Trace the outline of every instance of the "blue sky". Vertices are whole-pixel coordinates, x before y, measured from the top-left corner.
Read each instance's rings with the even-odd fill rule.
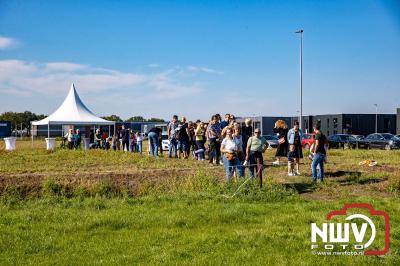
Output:
[[[191,119],[206,118],[213,113],[233,113],[237,115],[295,115],[299,107],[299,39],[293,31],[304,28],[304,114],[349,113],[373,113],[377,102],[381,113],[394,113],[396,107],[400,107],[400,7],[399,1],[157,1],[0,1],[0,112],[30,110],[37,113],[49,114],[56,109],[66,95],[70,85],[73,81],[81,97],[91,110],[100,115],[117,114],[124,118],[136,115],[167,118],[173,114],[186,115]]]

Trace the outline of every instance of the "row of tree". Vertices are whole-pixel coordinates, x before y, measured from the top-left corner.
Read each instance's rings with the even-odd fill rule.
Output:
[[[44,119],[47,115],[40,114],[36,114],[29,111],[24,111],[26,112],[5,112],[1,114],[0,115],[0,121],[7,121],[11,122],[12,129],[17,129],[19,130],[26,129],[30,130],[30,122],[32,121]]]
[[[36,114],[29,111],[23,112],[5,112],[0,115],[0,121],[10,121],[12,124],[13,129],[19,128],[17,130],[26,129],[30,130],[30,122],[33,121],[44,119],[47,115],[40,114]],[[165,122],[165,119],[153,118],[147,119],[141,116],[134,116],[125,121],[130,122]],[[111,115],[109,116],[105,116],[101,118],[111,121],[120,122],[124,122],[119,116],[115,115]]]
[[[165,120],[163,119],[157,118],[153,118],[147,119],[141,116],[134,116],[124,121],[129,122],[165,122]],[[100,118],[102,118],[111,121],[119,122],[123,122],[123,121],[119,116],[115,115],[112,115],[108,116],[104,116]]]

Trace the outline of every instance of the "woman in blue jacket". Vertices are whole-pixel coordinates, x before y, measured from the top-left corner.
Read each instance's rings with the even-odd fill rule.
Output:
[[[289,160],[288,167],[288,174],[291,175],[300,175],[299,168],[299,164],[300,158],[303,158],[302,146],[301,143],[303,138],[303,134],[302,131],[299,127],[299,122],[295,120],[293,128],[288,131],[287,137],[289,145],[288,162]],[[293,168],[291,162],[294,158],[295,162],[295,171],[293,171]]]

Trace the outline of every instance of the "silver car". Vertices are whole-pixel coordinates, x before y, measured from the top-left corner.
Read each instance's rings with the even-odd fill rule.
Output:
[[[266,140],[268,144],[268,149],[277,148],[279,144],[278,137],[274,135],[263,135],[262,138],[263,136]]]

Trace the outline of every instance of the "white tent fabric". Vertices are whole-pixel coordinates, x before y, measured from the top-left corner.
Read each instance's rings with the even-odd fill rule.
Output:
[[[84,104],[81,100],[77,92],[73,83],[67,96],[61,106],[53,113],[46,118],[39,121],[33,121],[31,125],[96,125],[112,125],[115,123],[112,121],[108,121],[98,117],[89,110]]]

